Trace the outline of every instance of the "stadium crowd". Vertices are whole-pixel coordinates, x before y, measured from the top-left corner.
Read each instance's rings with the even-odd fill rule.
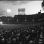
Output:
[[[38,25],[34,25],[32,26],[22,27],[14,28],[16,29],[6,30],[1,30],[0,33],[0,44],[40,44],[44,43],[43,40],[44,42],[44,37],[43,39],[44,36],[43,35],[44,31],[43,33],[44,26],[42,25],[36,26]],[[2,27],[2,29],[3,29],[3,28]]]

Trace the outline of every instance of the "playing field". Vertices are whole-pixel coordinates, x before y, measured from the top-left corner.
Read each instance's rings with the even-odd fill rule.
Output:
[[[22,25],[20,24],[3,24],[1,25],[0,26],[0,31],[3,27],[4,30],[7,29],[5,30],[10,29],[14,29],[18,27],[22,27]]]
[[[23,24],[3,24],[1,25],[0,23],[0,30],[3,30],[14,29],[18,27],[25,27],[35,25],[33,24],[32,23],[27,25]],[[38,25],[37,23],[36,25]]]

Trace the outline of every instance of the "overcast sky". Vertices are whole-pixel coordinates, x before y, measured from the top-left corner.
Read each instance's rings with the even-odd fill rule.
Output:
[[[18,15],[18,8],[25,8],[25,14],[28,14],[26,15],[30,14],[28,15],[34,14],[38,13],[41,9],[42,11],[42,9],[41,5],[42,1],[0,1],[0,16],[4,15],[7,16],[12,16],[13,18],[14,15]],[[11,11],[9,14],[7,11],[7,9],[10,9]]]

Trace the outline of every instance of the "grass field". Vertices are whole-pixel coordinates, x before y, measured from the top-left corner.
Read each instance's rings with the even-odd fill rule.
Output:
[[[39,25],[39,23],[30,23],[28,24],[3,24],[1,25],[0,23],[0,30],[4,30],[10,29],[14,29],[18,27],[25,27],[35,25]],[[4,29],[2,29],[2,28],[3,28]]]
[[[0,29],[1,31],[3,27],[3,30],[11,29],[15,29],[17,27],[22,27],[21,24],[4,24],[0,25]]]

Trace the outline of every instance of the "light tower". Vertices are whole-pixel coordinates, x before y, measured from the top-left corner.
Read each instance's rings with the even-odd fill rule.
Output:
[[[8,9],[6,10],[8,15],[9,16],[10,16],[11,10],[12,9]]]

